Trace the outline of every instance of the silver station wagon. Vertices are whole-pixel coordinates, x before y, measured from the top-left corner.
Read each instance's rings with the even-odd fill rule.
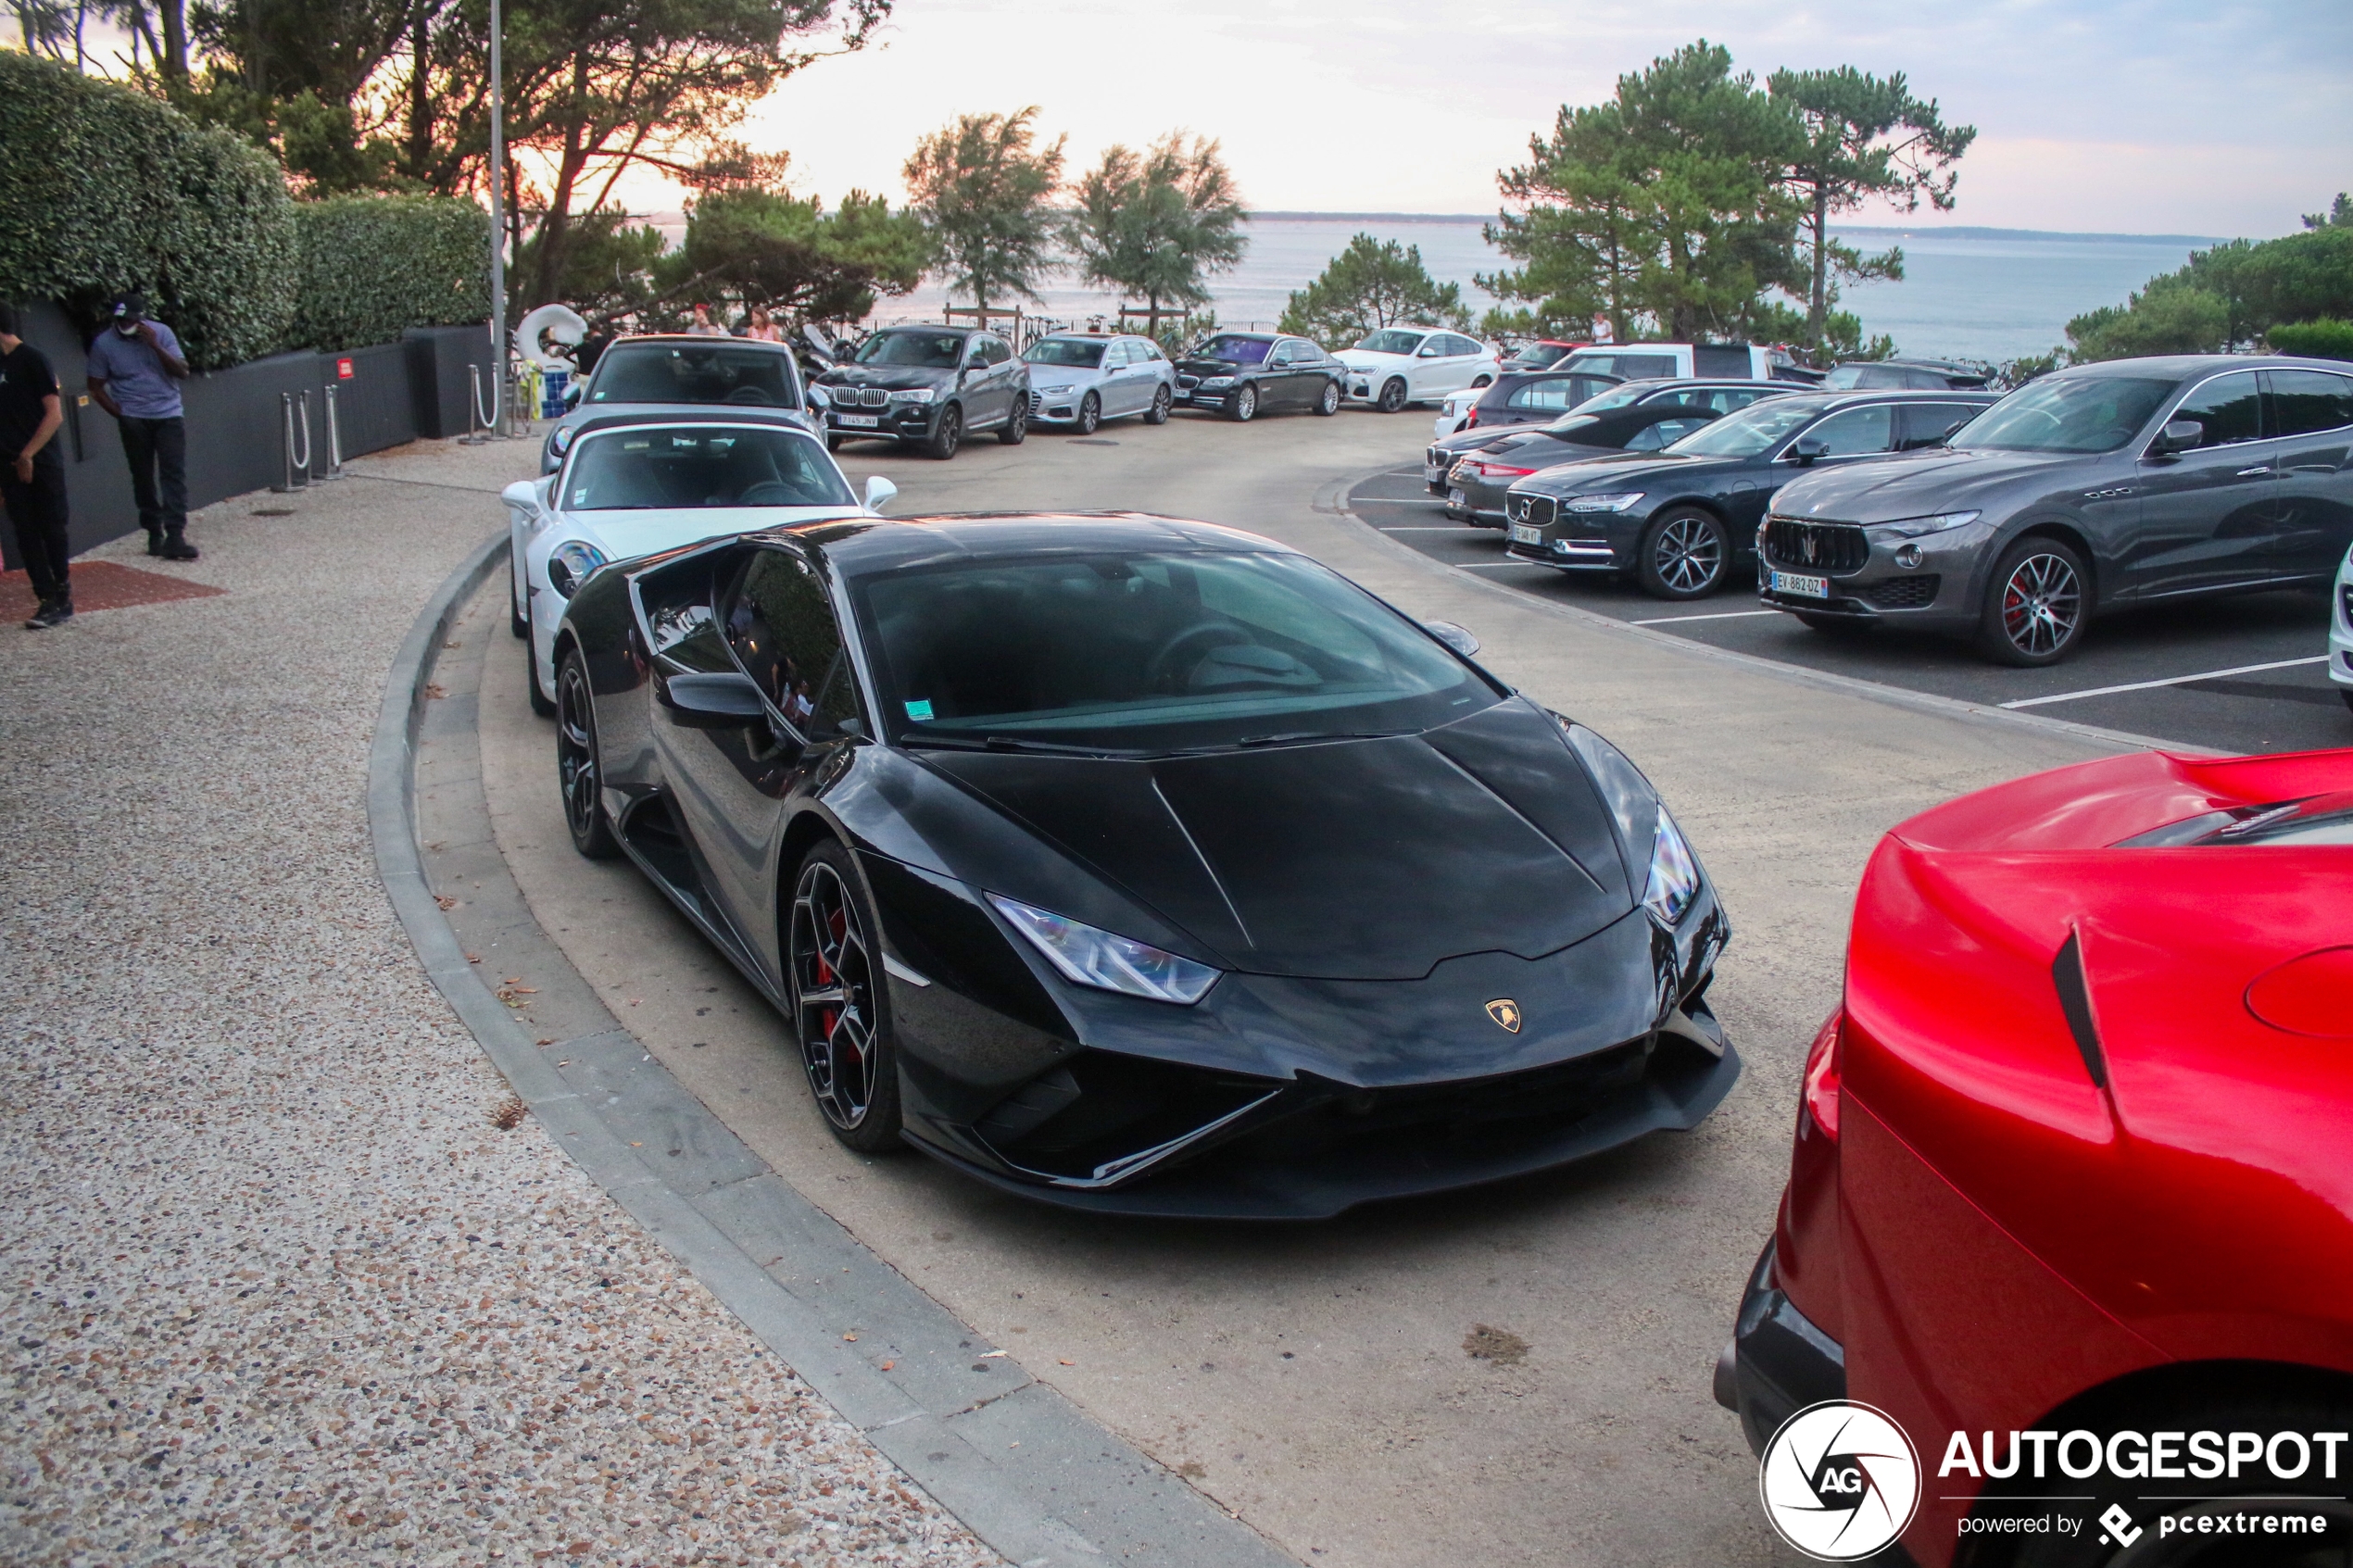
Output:
[[[1059,332],[1038,339],[1025,353],[1031,382],[1029,420],[1032,424],[1073,427],[1081,434],[1092,433],[1104,420],[1140,415],[1148,424],[1165,423],[1176,396],[1175,369],[1158,345],[1141,335]]]

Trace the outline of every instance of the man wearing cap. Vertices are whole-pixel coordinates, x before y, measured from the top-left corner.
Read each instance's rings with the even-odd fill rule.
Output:
[[[68,498],[64,466],[55,439],[63,419],[58,383],[47,358],[21,338],[21,324],[15,307],[0,302],[0,497],[12,525],[39,608],[25,624],[28,630],[45,630],[73,616],[69,572]]]
[[[115,299],[108,322],[88,350],[87,376],[90,394],[119,423],[149,555],[175,560],[196,560],[199,551],[184,538],[186,499],[184,409],[178,383],[190,373],[171,328],[148,319],[145,296],[132,292]]]

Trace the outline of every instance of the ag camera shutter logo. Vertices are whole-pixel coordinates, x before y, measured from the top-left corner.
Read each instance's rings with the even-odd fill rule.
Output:
[[[1843,1562],[1865,1560],[1895,1541],[1911,1522],[1920,1498],[1921,1468],[1916,1449],[1895,1421],[1871,1405],[1831,1399],[1803,1409],[1784,1422],[1767,1447],[1760,1466],[1759,1491],[1769,1524],[1791,1547],[1817,1562]]]

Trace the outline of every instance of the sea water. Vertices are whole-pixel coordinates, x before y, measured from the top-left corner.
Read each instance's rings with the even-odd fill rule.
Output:
[[[1838,232],[1867,254],[1899,245],[1905,257],[1905,281],[1849,285],[1841,305],[1860,316],[1867,334],[1886,333],[1906,355],[2001,361],[2061,346],[2068,320],[2103,305],[2119,305],[2154,276],[2181,267],[2192,249],[2212,242],[2180,236],[1942,234],[1931,230],[1860,229]],[[1246,224],[1249,247],[1238,267],[1213,279],[1213,309],[1222,326],[1273,328],[1292,292],[1305,287],[1358,232],[1416,246],[1433,278],[1459,284],[1475,319],[1495,301],[1471,281],[1508,265],[1486,242],[1478,218],[1259,218]],[[1063,275],[1046,282],[1043,314],[1076,324],[1116,311],[1120,300]],[[946,292],[930,281],[913,295],[882,301],[875,320],[937,319]]]

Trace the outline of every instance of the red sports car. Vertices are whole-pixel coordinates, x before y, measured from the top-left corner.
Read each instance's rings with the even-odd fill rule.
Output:
[[[1955,800],[1901,824],[1878,847],[1858,892],[1843,1004],[1819,1031],[1805,1070],[1791,1176],[1715,1383],[1760,1454],[1792,1413],[1826,1399],[1867,1403],[1900,1425],[1917,1454],[1917,1502],[1896,1547],[1922,1565],[2353,1564],[2353,750],[2230,759],[2138,753],[2036,775]],[[1818,1444],[1802,1458],[1823,1509],[1850,1508],[1868,1467],[1831,1465]]]

